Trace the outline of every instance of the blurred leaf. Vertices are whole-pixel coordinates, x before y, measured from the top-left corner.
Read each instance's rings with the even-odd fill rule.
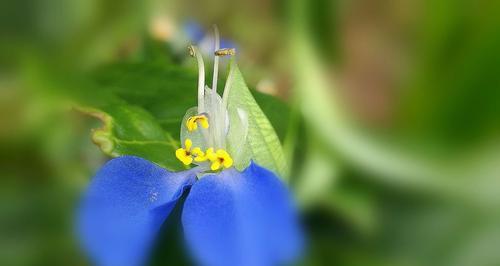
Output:
[[[318,139],[308,135],[306,144],[308,149],[303,153],[307,154],[302,160],[302,166],[299,173],[296,176],[296,182],[294,185],[296,196],[303,208],[307,208],[313,206],[319,202],[323,201],[327,198],[329,199],[333,190],[337,185],[339,177],[339,164],[332,161],[332,155],[324,146]]]
[[[141,107],[151,113],[159,124],[175,138],[179,138],[180,123],[187,109],[196,105],[197,93],[196,89],[197,79],[196,73],[190,69],[157,61],[155,62],[125,63],[112,64],[98,69],[94,72],[94,78],[97,84],[121,98],[127,102]]]
[[[308,135],[306,142],[307,147],[305,153],[308,155],[303,158],[303,165],[296,177],[296,183],[294,183],[294,189],[296,197],[303,210],[308,210],[313,209],[319,206],[323,207],[334,216],[338,216],[345,221],[358,232],[368,235],[375,231],[376,223],[376,205],[374,200],[371,191],[352,178],[352,173],[346,173],[346,169],[342,169],[342,164],[338,161],[333,161],[336,157],[320,139],[314,135]]]
[[[498,227],[499,215],[498,210],[491,208],[483,209],[467,206],[459,202],[436,199],[422,195],[404,195],[386,190],[381,197],[383,208],[380,216],[382,225],[375,246],[379,254],[383,252],[388,256],[401,259],[415,265],[437,265],[441,266],[470,265],[498,265],[500,258],[496,248],[500,242],[500,231]]]
[[[248,115],[248,128],[247,144],[250,148],[253,160],[260,165],[275,172],[285,179],[288,175],[286,162],[282,147],[274,129],[266,116],[253,97],[244,80],[242,75],[235,62],[232,60],[230,68],[231,89],[228,96],[228,107],[229,113],[236,113],[237,108],[242,108]]]
[[[491,138],[497,138],[500,132],[500,125],[498,117],[500,103],[499,76],[496,67],[500,62],[500,56],[497,51],[500,44],[500,21],[496,15],[500,10],[500,4],[495,1],[458,2],[450,0],[423,6],[425,15],[417,26],[420,30],[415,37],[415,62],[410,66],[413,70],[402,91],[402,102],[397,109],[401,133],[416,139],[434,140],[433,146],[439,145],[451,153],[459,152]]]
[[[308,125],[317,132],[318,137],[322,138],[325,144],[338,153],[355,167],[359,167],[370,174],[369,176],[389,184],[403,187],[407,189],[425,191],[462,199],[466,199],[477,204],[498,204],[500,200],[498,192],[492,189],[492,184],[498,184],[498,177],[499,166],[493,162],[500,158],[497,140],[467,152],[449,154],[445,157],[438,157],[413,151],[411,147],[397,141],[395,137],[387,139],[382,138],[353,124],[341,107],[339,96],[333,89],[337,83],[332,84],[324,72],[323,65],[310,40],[305,22],[297,18],[294,25],[296,30],[290,43],[295,60],[296,93],[301,102],[301,109]],[[300,5],[296,10],[298,18],[302,18]]]

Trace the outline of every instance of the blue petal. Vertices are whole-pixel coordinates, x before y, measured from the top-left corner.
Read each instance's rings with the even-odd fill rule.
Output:
[[[185,189],[193,183],[196,177],[194,170],[172,173],[144,159],[131,156],[125,156],[111,160],[103,166],[93,179],[83,199],[78,213],[77,228],[82,244],[95,264],[110,266],[121,266],[142,265],[147,257],[151,245],[158,230],[173,208]]]
[[[234,169],[226,170],[217,175],[206,176],[193,185],[184,206],[182,220],[187,243],[195,257],[201,265],[218,266],[258,266],[279,265],[290,262],[297,258],[302,248],[302,233],[298,224],[297,216],[289,193],[285,187],[273,173],[253,163],[246,170],[241,173]]]

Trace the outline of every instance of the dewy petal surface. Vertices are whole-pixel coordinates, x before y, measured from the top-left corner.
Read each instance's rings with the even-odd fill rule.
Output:
[[[196,179],[194,170],[172,173],[144,159],[132,156],[124,156],[109,161],[98,172],[92,180],[87,192],[84,196],[78,213],[77,228],[82,244],[95,264],[105,266],[129,266],[142,265],[146,259],[155,235],[186,187],[190,186]]]
[[[280,265],[295,260],[301,251],[303,238],[293,203],[287,189],[273,173],[253,163],[245,171],[239,172],[233,168],[223,171],[217,175],[209,175],[204,177],[193,186],[184,205],[182,220],[187,243],[195,257],[201,265],[214,266],[263,266]]]

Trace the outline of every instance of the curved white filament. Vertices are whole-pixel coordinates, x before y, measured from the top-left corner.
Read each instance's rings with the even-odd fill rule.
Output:
[[[213,92],[216,93],[217,91],[218,68],[219,62],[219,56],[214,55],[214,67],[213,71],[212,88]],[[214,52],[220,49],[220,42],[219,31],[216,25],[213,26],[214,30]]]
[[[197,47],[192,46],[195,56],[196,56],[198,68],[199,75],[198,78],[198,113],[202,113],[205,112],[204,99],[205,76],[205,72],[203,59],[200,52]]]

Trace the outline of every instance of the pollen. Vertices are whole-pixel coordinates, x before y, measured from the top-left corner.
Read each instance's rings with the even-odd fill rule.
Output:
[[[203,114],[198,115],[192,116],[187,119],[187,125],[186,125],[189,132],[191,132],[197,129],[198,127],[198,122],[205,129],[209,127],[209,124],[207,116]]]
[[[233,164],[233,160],[230,155],[226,151],[222,149],[218,149],[215,153],[213,148],[209,148],[206,152],[206,156],[211,162],[211,170],[215,171],[218,170],[223,167],[224,168],[230,168]]]
[[[193,161],[193,153],[191,152],[192,142],[190,139],[186,139],[184,144],[184,148],[180,148],[176,150],[176,156],[184,165],[188,165],[192,163]]]

